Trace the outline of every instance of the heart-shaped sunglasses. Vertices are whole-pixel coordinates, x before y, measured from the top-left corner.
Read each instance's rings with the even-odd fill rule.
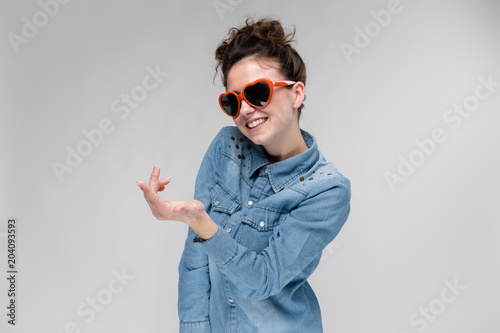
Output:
[[[233,91],[231,91],[224,93],[219,96],[219,102],[220,106],[225,113],[231,117],[235,118],[239,115],[241,107],[241,99],[245,100],[250,106],[257,108],[264,108],[269,102],[273,94],[273,87],[289,86],[297,83],[293,81],[281,80],[273,81],[267,78],[262,78],[246,85],[245,86],[240,94]]]

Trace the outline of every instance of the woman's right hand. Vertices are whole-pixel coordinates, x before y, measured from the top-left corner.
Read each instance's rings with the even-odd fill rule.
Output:
[[[138,181],[137,184],[141,189],[148,204],[154,216],[159,220],[171,220],[189,223],[205,212],[203,203],[197,200],[181,201],[166,201],[162,200],[158,193],[164,190],[166,185],[168,185],[170,181],[169,177],[159,179],[160,169],[158,166],[154,166],[150,179],[148,184],[142,181]]]

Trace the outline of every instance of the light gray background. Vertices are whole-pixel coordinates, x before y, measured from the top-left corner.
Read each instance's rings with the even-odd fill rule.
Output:
[[[6,325],[6,279],[0,279],[1,331],[59,333],[73,320],[82,332],[177,332],[177,267],[187,230],[183,223],[155,221],[135,181],[148,179],[154,163],[161,167],[161,175],[173,178],[162,198],[181,200],[192,198],[195,176],[205,149],[221,127],[233,124],[218,108],[217,98],[223,89],[218,79],[213,85],[214,65],[213,52],[230,27],[240,25],[247,15],[276,17],[289,28],[297,26],[297,47],[308,67],[307,100],[300,126],[315,135],[322,151],[352,182],[352,212],[344,228],[324,253],[324,259],[310,280],[321,303],[325,333],[499,332],[500,326],[498,299],[500,294],[498,186],[500,86],[455,130],[442,118],[447,109],[473,95],[480,76],[500,82],[499,1],[490,0],[401,0],[401,11],[349,62],[340,49],[342,41],[353,45],[357,27],[363,29],[374,20],[371,12],[388,8],[388,1],[189,1],[75,0],[60,6],[58,13],[16,52],[8,38],[8,33],[22,34],[23,16],[30,20],[42,9],[36,1],[0,1],[1,30],[0,117],[1,181],[0,269],[6,272],[6,218],[16,216],[19,222],[18,326]],[[406,158],[418,148],[413,141],[429,138],[434,128],[442,128],[448,138],[392,192],[383,174],[397,172],[400,155]],[[85,137],[81,131],[95,129],[103,118],[109,118],[115,127],[71,173],[65,173],[59,182],[51,163],[65,163],[66,145],[75,148]],[[124,120],[111,110],[111,103],[142,83],[148,66],[170,73]],[[75,309],[90,298],[104,297],[114,271],[124,271],[135,278],[88,323]],[[438,313],[426,326],[410,321],[412,314],[430,306]],[[448,304],[440,300],[442,292],[451,297],[446,280],[466,287]],[[225,11],[218,14],[215,4],[226,4]]]

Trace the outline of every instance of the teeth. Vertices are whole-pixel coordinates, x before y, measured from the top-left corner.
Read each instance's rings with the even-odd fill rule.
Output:
[[[268,119],[266,118],[261,118],[259,119],[254,121],[246,125],[250,128],[253,128],[263,123]]]

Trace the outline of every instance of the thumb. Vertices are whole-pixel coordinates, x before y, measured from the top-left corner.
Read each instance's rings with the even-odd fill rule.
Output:
[[[145,195],[151,192],[152,192],[151,187],[146,183],[142,181],[137,181],[136,183],[143,192]]]
[[[142,181],[137,181],[136,183],[140,188],[143,192],[145,198],[148,203],[151,203],[159,199],[159,195],[155,192],[152,189],[148,184]]]

